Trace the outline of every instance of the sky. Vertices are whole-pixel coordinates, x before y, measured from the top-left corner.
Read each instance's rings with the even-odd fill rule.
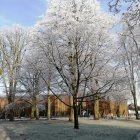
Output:
[[[46,0],[0,0],[0,27],[7,26],[11,26],[17,24],[19,24],[23,26],[30,27],[28,26],[33,26],[40,17],[45,13],[47,8],[47,4]],[[99,0],[101,1],[101,5],[103,8],[103,9],[107,11],[108,7],[107,6],[107,1],[109,0]]]
[[[25,26],[30,26],[34,25],[37,20],[39,20],[39,17],[45,13],[47,5],[46,0],[0,0],[0,26],[9,26],[13,25],[18,24]]]

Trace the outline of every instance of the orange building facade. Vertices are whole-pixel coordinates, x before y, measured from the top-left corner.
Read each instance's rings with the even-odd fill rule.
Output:
[[[123,116],[128,116],[128,106],[126,102],[123,102],[118,104],[112,101],[104,99],[100,99],[99,102],[99,111],[100,117],[104,117],[103,118],[111,114],[114,116],[118,117]],[[60,97],[62,101],[66,103],[68,105],[66,105],[60,101],[60,100],[53,96],[51,98],[51,112],[52,116],[66,116],[70,114],[70,107],[66,106],[69,105],[69,97],[67,96],[62,96]],[[83,110],[88,111],[92,116],[94,113],[94,102],[88,101],[89,100],[85,101],[80,105],[82,106],[79,106],[79,115],[81,114]]]
[[[0,109],[2,109],[6,106],[5,105],[9,104],[8,103],[7,99],[3,98],[0,98]]]
[[[100,99],[99,102],[99,111],[100,117],[106,117],[111,114],[113,114],[113,116],[118,116],[116,117],[123,116],[128,116],[128,107],[127,103],[121,102],[123,103],[118,104],[112,101],[104,99]],[[51,98],[51,116],[54,117],[69,116],[70,112],[69,101],[69,97],[65,95],[62,95],[58,97],[63,101],[60,101],[59,99],[52,95]],[[21,116],[29,117],[30,117],[31,107],[32,106],[28,104],[23,100],[24,101],[20,101],[16,102],[16,108],[14,109],[15,111],[15,116],[20,116],[19,114],[21,114]],[[81,114],[83,110],[88,111],[92,116],[94,113],[94,102],[88,101],[85,100],[79,107],[79,115]],[[8,103],[6,99],[4,98],[0,98],[0,114],[1,114],[3,110]],[[44,101],[41,101],[40,104],[42,103],[45,107],[46,108],[43,112],[40,112],[40,115],[46,116],[47,108],[47,95],[44,99]],[[20,110],[20,108],[23,108],[23,110]],[[21,111],[18,111],[19,110]]]

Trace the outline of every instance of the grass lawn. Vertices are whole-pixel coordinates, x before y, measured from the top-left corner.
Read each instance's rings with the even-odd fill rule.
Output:
[[[132,121],[112,120],[103,120],[95,121],[91,119],[82,118],[78,121],[80,121],[80,129],[78,130],[74,130],[73,128],[73,124],[68,122],[67,119],[60,118],[58,119],[49,121],[45,120],[33,121],[28,120],[20,121],[9,122],[7,121],[0,121],[0,140],[135,140],[135,136],[138,132],[140,129],[140,121],[136,121],[130,120]]]

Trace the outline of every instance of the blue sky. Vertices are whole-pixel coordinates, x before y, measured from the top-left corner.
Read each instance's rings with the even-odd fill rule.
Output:
[[[5,26],[10,26],[15,24],[19,24],[25,26],[31,26],[35,24],[38,19],[39,21],[39,17],[45,13],[47,7],[47,3],[46,0],[0,0],[0,27]],[[109,0],[100,0],[102,6],[105,10],[108,9],[107,5],[107,1]]]
[[[16,24],[20,24],[24,26],[30,26],[34,24],[40,18],[38,17],[45,13],[47,4],[46,5],[46,0],[0,0],[0,26],[10,26]]]

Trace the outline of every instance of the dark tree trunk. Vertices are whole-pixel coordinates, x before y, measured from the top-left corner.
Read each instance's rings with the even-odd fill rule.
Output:
[[[134,105],[136,117],[136,120],[139,120],[140,119],[139,116],[137,103],[136,94],[133,94]]]
[[[75,100],[73,104],[74,114],[74,129],[79,129],[78,115],[78,109],[77,102]]]
[[[12,108],[10,111],[9,117],[9,121],[14,121],[14,112]]]
[[[9,114],[9,121],[14,121],[14,112],[13,108],[11,108]],[[8,97],[8,102],[9,104],[13,103],[13,100],[11,96]]]

